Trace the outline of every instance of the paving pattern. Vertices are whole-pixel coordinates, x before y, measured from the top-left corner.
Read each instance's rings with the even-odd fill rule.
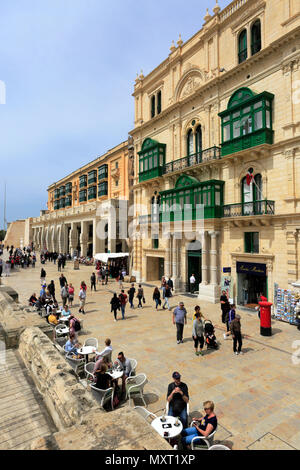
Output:
[[[35,390],[32,382],[16,351],[10,350],[5,352],[5,365],[3,360],[4,354],[1,354],[0,373],[0,449],[4,450],[19,450],[23,449],[34,439],[48,435],[56,430],[47,413],[40,396]]]
[[[188,311],[188,323],[185,328],[183,344],[176,345],[176,329],[172,324],[172,313],[166,310],[155,311],[152,299],[153,287],[145,286],[146,306],[142,309],[131,309],[127,307],[125,320],[114,323],[109,303],[113,292],[119,292],[119,285],[111,279],[108,286],[97,286],[98,291],[92,293],[88,290],[86,310],[87,314],[79,317],[84,319],[84,330],[79,338],[82,343],[87,337],[96,337],[99,341],[100,348],[106,337],[110,337],[114,351],[113,358],[122,349],[127,357],[135,358],[138,362],[137,372],[145,372],[149,381],[145,389],[148,408],[159,415],[165,407],[167,386],[172,381],[171,376],[173,371],[178,370],[189,387],[191,415],[199,415],[204,400],[213,400],[216,405],[216,412],[220,425],[215,439],[224,442],[235,449],[269,449],[276,448],[300,449],[300,364],[293,363],[291,356],[297,352],[293,347],[293,343],[300,340],[300,333],[295,326],[273,321],[273,336],[269,338],[261,337],[259,333],[259,322],[257,314],[240,311],[244,337],[243,356],[234,356],[232,349],[232,341],[223,339],[224,326],[221,322],[220,306],[200,302],[202,313],[214,323],[220,347],[218,351],[206,351],[203,357],[195,356],[191,335],[193,307],[200,301],[190,296],[176,294],[171,300],[172,307],[176,306],[179,301],[183,300]],[[19,292],[21,301],[25,302],[33,292],[39,293],[40,287],[40,267],[39,262],[35,269],[21,270],[12,274],[10,278],[3,278],[3,283],[11,285]],[[79,271],[74,271],[71,261],[66,267],[64,273],[68,281],[73,283],[75,290],[75,304],[72,312],[78,314],[78,295],[80,281],[85,280],[88,286],[93,267],[81,266]],[[51,263],[46,263],[47,282],[55,280],[57,297],[60,298],[57,267]],[[130,287],[126,283],[125,290]],[[137,398],[136,404],[141,404]]]

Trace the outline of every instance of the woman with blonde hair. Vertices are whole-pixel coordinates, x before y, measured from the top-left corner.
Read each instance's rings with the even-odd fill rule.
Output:
[[[203,404],[205,415],[201,418],[192,420],[192,426],[183,430],[182,433],[182,439],[183,445],[188,446],[190,445],[192,441],[195,437],[200,436],[207,437],[211,435],[217,428],[218,423],[217,418],[214,412],[214,403],[211,401],[205,401]],[[195,444],[201,444],[201,439],[194,441]]]

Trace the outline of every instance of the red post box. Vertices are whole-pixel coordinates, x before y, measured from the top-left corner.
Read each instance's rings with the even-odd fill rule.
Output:
[[[271,319],[271,307],[273,304],[267,301],[261,301],[260,303],[259,301],[260,309],[260,319],[261,325],[260,332],[262,336],[272,336]]]

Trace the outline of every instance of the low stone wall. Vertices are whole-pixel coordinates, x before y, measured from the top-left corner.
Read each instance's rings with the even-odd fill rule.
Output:
[[[30,311],[30,309],[15,302],[10,295],[5,292],[0,292],[0,323],[2,327],[2,333],[7,349],[18,347],[20,335],[26,328],[34,326],[40,328],[45,333],[50,335],[52,332],[52,327],[35,312]]]
[[[99,412],[99,408],[92,396],[80,383],[73,370],[57,350],[50,339],[37,327],[27,329],[20,335],[19,348],[19,352],[25,365],[30,372],[38,390],[42,395],[49,412],[55,424],[59,430],[79,424],[89,411],[94,408]]]
[[[80,426],[75,426],[65,431],[59,432],[45,438],[38,439],[31,443],[28,449],[33,450],[121,450],[133,451],[138,450],[159,450],[170,451],[172,449],[168,442],[164,439],[132,408],[127,406],[109,413],[89,412]]]

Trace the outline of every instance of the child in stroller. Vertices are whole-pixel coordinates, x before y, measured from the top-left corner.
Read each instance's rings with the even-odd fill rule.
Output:
[[[211,321],[209,320],[205,320],[205,337],[207,348],[208,349],[218,349],[218,345],[216,339],[214,327]]]

